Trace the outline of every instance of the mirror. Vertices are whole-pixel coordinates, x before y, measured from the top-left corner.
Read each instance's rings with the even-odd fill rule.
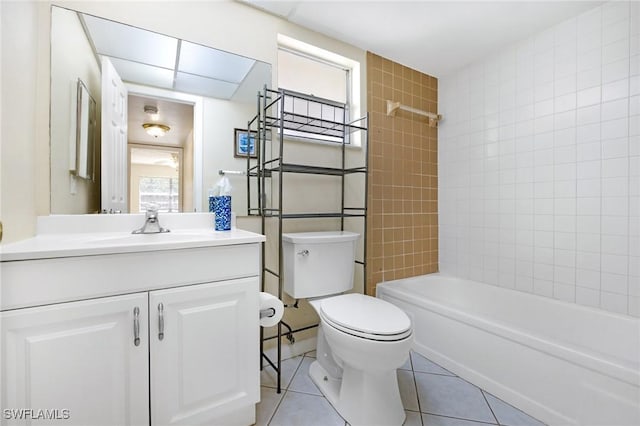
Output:
[[[75,161],[71,160],[72,169],[76,176],[80,178],[94,180],[94,150],[96,134],[96,102],[91,96],[87,88],[80,78],[78,80],[77,87],[76,110],[76,138]]]
[[[156,176],[148,176],[155,165],[174,169],[177,185],[174,190],[174,182],[155,186],[168,189],[173,201],[162,201],[173,211],[207,211],[206,189],[214,185],[220,170],[244,170],[247,162],[234,156],[234,128],[244,128],[256,111],[256,93],[271,82],[271,64],[184,40],[52,5],[51,16],[51,97],[50,120],[51,214],[79,214],[100,212],[106,208],[104,185],[110,182],[122,189],[125,208],[123,212],[135,212],[136,207],[147,204],[144,198]],[[104,137],[105,118],[113,111],[105,111],[103,103],[111,95],[103,89],[103,71],[105,59],[112,65],[128,92],[125,99],[126,123],[121,127],[126,133],[126,146],[111,149],[111,137]],[[83,82],[83,99],[95,100],[94,137],[86,141],[93,141],[93,155],[88,142],[82,151],[78,150],[77,136],[85,132],[80,126],[78,111],[78,80]],[[234,211],[242,215],[246,196],[241,192],[245,182],[239,181],[234,186]],[[78,179],[80,155],[84,156],[81,169],[87,177],[93,165],[93,179]],[[114,150],[123,159],[124,164],[113,164]],[[191,115],[184,121],[185,110]]]

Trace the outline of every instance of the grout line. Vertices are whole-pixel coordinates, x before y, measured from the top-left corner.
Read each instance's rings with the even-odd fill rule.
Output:
[[[281,387],[282,394],[280,399],[273,412],[267,423],[266,422],[267,426],[272,422],[280,407],[285,398],[286,394],[289,392],[288,388],[291,383],[295,377],[303,362],[302,362],[306,355],[304,353],[300,360],[296,369],[286,387]],[[273,390],[278,388],[274,387]],[[305,394],[304,392],[298,392]],[[313,394],[307,394],[309,395],[315,395]],[[264,386],[267,387],[269,386]]]
[[[447,418],[451,419],[462,420],[466,422],[470,422],[489,425],[498,426],[502,426],[498,423],[493,423],[479,420],[475,420],[467,418],[460,417],[456,417],[445,415],[433,413],[424,412],[423,414],[426,414],[442,418]]]
[[[282,389],[282,394],[273,412],[269,418],[266,424],[267,426],[270,425],[279,409],[286,395],[287,391],[285,388],[283,391]]]
[[[439,376],[448,377],[460,378],[460,377],[453,374],[454,373],[449,374],[441,373],[430,372],[420,371],[414,371],[414,373],[422,374],[426,374]]]
[[[317,359],[313,357],[307,357],[305,352],[301,357],[301,359],[286,389],[273,415],[269,422],[270,423],[273,417],[277,412],[280,407],[280,405],[284,398],[287,393],[295,393],[317,397],[321,398],[328,402],[325,396],[321,393],[320,395],[301,391],[294,390],[290,390],[289,387],[293,382],[295,378],[300,371],[303,364],[304,358]],[[334,406],[330,404],[331,407],[340,418],[345,421],[345,426],[349,424],[337,411]]]
[[[304,358],[304,356],[302,356],[294,372],[291,377],[291,379],[288,384],[287,386],[287,390],[289,390],[289,388],[293,382],[300,369],[301,365],[302,366]]]
[[[602,304],[602,244],[603,212],[604,198],[602,189],[603,173],[603,155],[602,132],[603,104],[605,103],[603,98],[604,92],[602,77],[602,72],[603,64],[602,58],[603,50],[604,14],[603,8],[600,6],[600,41],[599,45],[600,55],[600,101],[598,104],[600,108],[599,127],[599,146],[600,150],[599,161],[600,168],[599,173],[600,192],[599,197],[600,201],[599,224],[599,237],[598,258],[599,262],[598,269],[599,276],[598,285],[598,309],[603,309]]]
[[[300,359],[299,363],[291,377],[291,378],[286,386],[282,383],[281,384],[281,390],[287,390],[299,368],[302,362],[303,355],[298,355],[296,357],[290,358],[284,361],[291,360],[292,360],[299,357]],[[261,382],[260,386],[275,389],[277,389],[277,384],[273,385],[263,385]]]
[[[416,392],[416,397],[418,408],[419,413],[420,411],[420,425],[424,426],[424,421],[423,419],[420,401],[415,373],[413,365],[412,355],[413,351],[410,351],[409,357],[409,361],[411,366],[411,371],[413,379],[414,384],[414,388]]]
[[[627,99],[627,158],[628,162],[627,175],[627,198],[628,202],[627,211],[627,282],[627,315],[631,315],[631,256],[631,220],[632,202],[631,189],[632,185],[631,138],[631,100],[630,89],[632,77],[631,72],[632,57],[631,52],[632,40],[633,38],[631,20],[631,1],[628,5],[629,33],[629,49],[628,53],[629,61],[628,84],[629,95]]]
[[[451,376],[434,373],[425,373],[417,372],[423,374],[430,374],[448,377],[453,377],[459,379],[467,384],[476,388],[481,391],[483,397],[495,419],[497,423],[488,423],[489,424],[495,424],[499,426],[505,426],[501,423],[500,423],[495,414],[492,407],[488,401],[486,394],[490,394],[489,392],[467,380],[461,377],[457,376]],[[543,423],[540,420],[525,412],[505,401],[501,399],[494,396],[508,406],[541,423]],[[424,412],[428,414],[444,417],[449,417],[453,418],[483,423],[487,423],[483,421],[479,420],[474,420],[466,418],[460,417],[455,417],[434,413]]]
[[[487,398],[485,394],[485,391],[479,388],[484,399],[492,414],[496,421],[496,425],[500,425],[500,422],[498,420],[496,415],[495,414],[493,409],[489,403]]]
[[[552,240],[552,260],[551,295],[551,299],[558,300],[559,284],[556,279],[556,267],[557,263],[556,252],[556,234],[557,236],[556,221],[557,217],[555,208],[557,203],[556,190],[557,183],[555,167],[556,165],[556,152],[555,129],[555,117],[557,113],[555,105],[558,97],[556,92],[555,81],[557,66],[555,56],[556,49],[555,26],[551,27],[553,38],[553,46],[551,50],[554,56],[551,67],[553,68],[551,81],[552,87],[553,112],[551,114],[553,122],[552,129],[552,160],[551,181],[553,186],[551,202],[551,210],[552,228],[551,232]],[[577,119],[577,91],[576,93],[576,121]]]
[[[578,104],[577,100],[578,92],[577,84],[578,78],[578,31],[577,18],[576,21],[576,33],[575,31],[576,41],[574,47],[576,54],[576,62],[575,75],[576,79],[575,92],[575,103],[573,127],[573,132],[575,151],[573,159],[573,163],[575,166],[574,183],[575,181],[573,198],[574,202],[573,211],[574,224],[573,231],[573,265],[572,269],[573,277],[573,303],[577,305],[577,290],[578,284],[577,276],[578,274],[577,269],[578,262],[577,260],[578,246],[578,163]],[[555,235],[554,237],[554,245],[555,243]]]
[[[313,396],[326,398],[322,393],[318,394],[316,393],[312,393],[304,391],[296,390],[287,390],[287,392],[295,393]]]

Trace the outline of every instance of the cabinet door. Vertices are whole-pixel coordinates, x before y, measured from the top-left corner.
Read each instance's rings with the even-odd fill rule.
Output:
[[[41,424],[62,423],[69,425],[148,425],[148,299],[146,293],[142,293],[10,311],[0,314],[2,346],[1,394],[2,398],[2,424]],[[139,330],[139,341],[137,347],[134,341],[135,327]],[[29,411],[6,412],[6,409],[25,409]],[[69,419],[52,421],[52,417]],[[18,422],[14,417],[23,417]],[[38,419],[32,422],[30,417]]]
[[[151,417],[153,426],[176,424],[214,424],[224,418],[226,424],[235,423],[233,415],[229,418],[229,412],[252,405],[259,401],[259,338],[258,277],[253,277],[150,292],[151,402]]]

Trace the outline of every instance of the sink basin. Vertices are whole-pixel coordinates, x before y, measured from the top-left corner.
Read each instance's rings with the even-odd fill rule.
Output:
[[[100,255],[169,250],[198,249],[208,247],[225,246],[263,242],[265,237],[254,233],[235,228],[228,231],[214,231],[213,226],[213,218],[211,213],[167,213],[162,216],[161,225],[172,230],[168,233],[148,234],[132,234],[131,230],[138,229],[144,222],[144,218],[141,214],[85,215],[51,215],[38,218],[38,234],[32,238],[0,245],[0,262]]]
[[[210,240],[214,238],[212,231],[206,230],[200,231],[180,231],[164,233],[143,234],[117,233],[110,235],[95,235],[85,240],[85,243],[91,245],[131,245],[156,244],[190,242],[194,242]]]

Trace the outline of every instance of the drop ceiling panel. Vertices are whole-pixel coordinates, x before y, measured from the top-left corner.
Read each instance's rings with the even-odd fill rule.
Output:
[[[178,72],[176,76],[175,85],[175,90],[187,93],[197,93],[204,96],[213,97],[224,99],[230,99],[238,88],[238,84],[202,77],[196,75],[183,73]]]
[[[168,36],[88,15],[83,15],[84,20],[98,54],[125,59],[166,68],[173,68],[175,64],[178,40]]]
[[[96,54],[110,57],[111,60],[123,81],[143,85],[155,87],[215,98],[230,99],[248,76],[252,86],[241,93],[251,92],[251,101],[262,85],[270,82],[271,65],[263,62],[153,32],[89,15],[79,14],[86,28],[87,35],[96,49]]]
[[[257,91],[262,91],[265,85],[270,88],[271,86],[271,81],[264,77],[270,75],[270,66],[264,62],[256,61],[256,62],[239,87],[233,96],[233,101],[244,102],[256,102]]]
[[[178,71],[239,84],[245,77],[253,65],[255,61],[245,57],[214,49],[186,41],[183,41],[181,45]]]
[[[161,68],[116,58],[109,58],[123,81],[167,89],[173,89],[173,78],[174,74],[173,70]]]

